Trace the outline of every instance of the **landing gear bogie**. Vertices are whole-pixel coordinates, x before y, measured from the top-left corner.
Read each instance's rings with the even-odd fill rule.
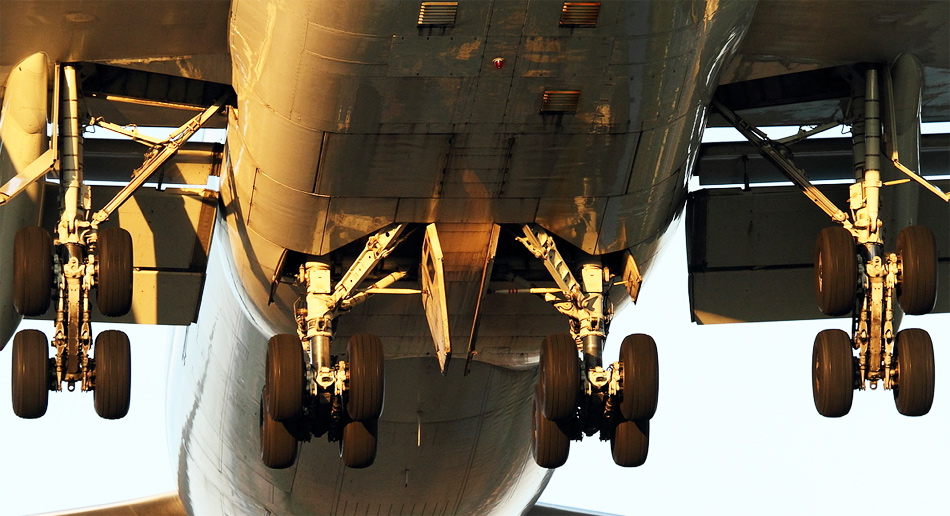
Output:
[[[655,342],[647,335],[637,334],[626,337],[621,348],[620,360],[606,369],[599,366],[578,375],[580,345],[568,336],[552,335],[543,341],[538,380],[532,405],[532,451],[538,466],[553,469],[564,464],[568,457],[571,440],[579,440],[600,433],[600,440],[610,440],[612,457],[620,467],[636,467],[645,463],[649,440],[649,422],[656,410],[658,394],[658,362]],[[558,359],[560,364],[571,364],[573,368],[563,367],[560,374],[573,378],[582,378],[571,395],[563,395],[561,399],[570,401],[570,410],[565,410],[565,415],[556,420],[544,413],[546,395],[551,392],[549,385],[563,385],[564,381],[551,373],[558,368],[551,367],[552,357],[559,353],[564,355]],[[558,346],[564,347],[562,351],[551,351]]]
[[[369,334],[354,335],[349,342],[346,362],[327,355],[317,363],[305,352],[304,343],[298,335],[281,334],[270,338],[266,360],[265,386],[262,391],[261,411],[261,453],[264,464],[274,469],[287,468],[293,463],[299,441],[308,441],[313,437],[326,436],[329,441],[340,443],[341,460],[346,467],[363,468],[371,466],[376,456],[378,419],[382,411],[384,380],[382,343],[377,336]],[[322,339],[316,339],[315,343],[307,343],[310,347],[323,343]],[[287,437],[293,438],[293,454]]]

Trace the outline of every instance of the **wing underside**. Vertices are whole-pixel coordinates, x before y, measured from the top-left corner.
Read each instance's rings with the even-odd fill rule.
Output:
[[[850,132],[852,92],[856,86],[863,89],[863,75],[869,67],[890,71],[899,55],[911,54],[919,64],[923,82],[920,98],[920,122],[947,122],[950,118],[950,5],[945,2],[821,1],[791,2],[762,1],[748,33],[716,93],[716,100],[755,126],[808,126],[844,124],[831,132]],[[750,143],[712,143],[703,145],[694,173],[701,189],[692,193],[687,211],[690,294],[693,320],[702,324],[712,323],[810,319],[823,317],[813,297],[814,242],[820,230],[835,224]],[[950,210],[947,203],[915,184],[896,184],[908,179],[884,158],[881,178],[887,183],[881,194],[886,250],[892,253],[898,230],[911,223],[929,226],[935,234],[938,258],[938,293],[950,292]],[[849,186],[855,179],[851,137],[808,139],[782,146],[811,181],[820,181],[818,188],[841,209],[848,210]],[[920,137],[918,174],[929,178],[941,191],[948,191],[947,173],[950,168],[950,138],[946,133]],[[936,312],[950,311],[948,296],[938,294]],[[730,125],[713,110],[708,126]]]

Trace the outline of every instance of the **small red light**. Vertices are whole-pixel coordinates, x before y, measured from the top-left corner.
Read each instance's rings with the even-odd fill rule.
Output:
[[[493,66],[497,69],[501,69],[504,65],[505,60],[501,57],[497,57],[492,60],[492,62]]]

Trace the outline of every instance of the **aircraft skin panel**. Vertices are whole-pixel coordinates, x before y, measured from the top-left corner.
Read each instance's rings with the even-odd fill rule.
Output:
[[[788,71],[812,68],[821,68],[857,62],[889,62],[902,53],[912,53],[926,66],[950,69],[950,51],[946,39],[946,23],[950,10],[946,3],[940,0],[916,2],[909,9],[907,2],[871,0],[826,3],[814,0],[792,3],[775,0],[759,0],[754,20],[734,62],[730,64],[723,78],[725,83],[777,73],[775,67],[784,66]],[[835,44],[829,44],[821,36],[835,35]],[[783,60],[776,60],[773,56],[782,56]],[[766,65],[770,60],[772,69]]]
[[[252,314],[253,308],[236,277],[224,224],[218,224],[204,295],[205,303],[197,324],[190,327],[182,348],[174,350],[170,381],[169,438],[179,466],[180,496],[190,514],[263,514],[267,509],[276,514],[366,514],[515,514],[529,506],[549,477],[549,472],[536,466],[530,452],[530,402],[537,373],[533,368],[509,369],[476,362],[470,375],[463,378],[461,366],[442,377],[435,357],[390,360],[387,346],[387,385],[399,387],[388,389],[384,412],[379,425],[379,454],[373,467],[362,470],[347,469],[340,463],[338,445],[321,438],[302,444],[296,466],[286,470],[269,470],[260,461],[258,443],[259,400],[262,387],[266,343],[273,330]],[[432,347],[427,328],[405,331],[406,338],[415,338],[418,347]],[[336,338],[333,345],[346,344],[343,336]]]
[[[81,7],[72,1],[4,1],[0,6],[0,84],[4,84],[12,67],[26,57],[36,52],[46,52],[51,63],[78,61],[96,61],[167,74],[222,83],[230,83],[231,68],[227,44],[227,27],[230,0],[204,0],[197,2],[163,1],[131,2],[122,0],[83,1]]]
[[[279,188],[306,207],[297,211],[315,216],[272,213],[265,226],[287,228],[281,233],[256,229],[277,246],[322,255],[390,222],[496,223],[503,217],[518,218],[517,223],[538,222],[590,254],[616,252],[655,239],[684,200],[688,165],[696,155],[707,104],[723,64],[739,42],[755,5],[739,2],[634,5],[618,2],[603,3],[598,25],[592,29],[559,28],[560,2],[465,2],[453,26],[436,30],[417,26],[418,5],[405,2],[363,2],[334,10],[319,2],[238,2],[233,11],[230,40],[238,99],[237,119],[229,136],[236,189],[265,200],[280,198]],[[336,199],[394,199],[397,204],[375,204],[371,223],[352,228]],[[577,91],[576,107],[547,108],[541,99],[545,91]],[[652,218],[637,218],[642,197],[666,206]],[[334,220],[334,231],[313,231],[323,220]],[[600,226],[604,220],[618,220],[605,233]],[[249,227],[258,224],[251,213]]]
[[[950,46],[947,42],[947,26],[950,19],[950,5],[941,0],[915,2],[868,0],[830,2],[810,0],[791,2],[776,0],[759,0],[756,15],[738,52],[723,74],[722,83],[727,84],[864,62],[890,64],[902,53],[911,54],[918,58],[924,67],[925,85],[923,93],[922,118],[925,122],[946,122],[950,109]],[[772,106],[744,115],[751,122],[761,125],[812,124],[833,119],[840,108],[838,99],[788,106]],[[714,123],[721,123],[716,116]]]

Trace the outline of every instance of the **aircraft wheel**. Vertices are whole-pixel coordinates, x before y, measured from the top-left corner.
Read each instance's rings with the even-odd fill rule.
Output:
[[[303,350],[300,340],[296,334],[278,334],[269,339],[266,357],[265,388],[263,401],[266,412],[274,421],[284,421],[298,416],[302,413],[303,405],[303,395],[305,387],[304,359]]]
[[[823,330],[817,335],[813,350],[813,359],[812,380],[814,401],[816,408],[820,414],[826,417],[840,417],[846,415],[850,410],[852,404],[854,384],[854,367],[851,341],[848,335],[842,330]]]
[[[349,387],[346,407],[349,417],[355,421],[363,421],[377,419],[382,412],[384,397],[384,372],[383,348],[380,340],[376,335],[366,334],[358,334],[350,338],[347,347],[347,353],[349,360]]]
[[[26,226],[17,231],[14,241],[14,276],[13,280],[14,298],[14,305],[18,313],[27,316],[38,316],[43,314],[48,310],[51,298],[52,276],[52,239],[50,233],[43,228],[35,226]]]
[[[896,251],[901,260],[902,266],[901,280],[898,284],[898,300],[901,307],[906,314],[913,315],[921,315],[929,313],[934,307],[937,293],[937,260],[935,239],[932,231],[928,227],[916,225],[904,228],[898,235]]]
[[[647,458],[649,445],[650,420],[642,421],[623,421],[616,426],[611,441],[611,452],[615,463],[622,467],[636,467],[644,464]]]
[[[578,362],[577,347],[573,338],[567,334],[556,334],[547,336],[542,343],[540,357],[540,378],[542,415],[549,420],[558,421],[572,418],[575,414],[580,381]]]
[[[854,240],[849,231],[839,226],[822,229],[816,243],[814,266],[814,280],[816,297],[820,310],[825,314],[831,316],[844,316],[852,311],[857,289],[857,263]]]
[[[533,419],[532,450],[536,463],[542,468],[556,468],[565,464],[569,454],[570,444],[570,438],[562,428],[565,423],[552,421],[546,418],[541,411],[540,396],[536,395],[533,404]]]
[[[37,330],[22,330],[15,335],[14,340],[12,360],[13,367],[12,376],[12,388],[13,408],[16,415],[22,418],[29,419],[39,418],[46,413],[48,405],[49,381],[49,356],[48,351],[49,343],[45,335]]]
[[[934,396],[935,374],[933,345],[930,335],[923,329],[908,329],[898,332],[895,348],[898,372],[897,385],[893,390],[896,405],[899,412],[907,416],[921,416],[927,414],[932,406]]]
[[[343,430],[340,452],[344,465],[350,468],[360,469],[371,466],[375,460],[377,448],[377,420],[368,421],[352,421],[347,423]]]
[[[129,338],[124,332],[112,330],[101,332],[97,337],[95,343],[95,375],[94,404],[97,414],[104,419],[120,419],[127,415],[130,404],[131,382],[131,363]]]
[[[623,370],[623,377],[622,398],[620,404],[621,413],[626,420],[648,420],[654,416],[658,401],[658,357],[656,345],[653,338],[644,334],[635,334],[626,337],[622,343],[620,350],[620,360]]]
[[[260,412],[260,434],[261,458],[264,465],[272,469],[285,469],[293,465],[296,459],[298,444],[297,440],[288,430],[284,422],[276,421],[266,414],[262,401]]]
[[[99,311],[105,316],[116,317],[127,314],[131,308],[132,298],[133,267],[132,260],[132,240],[130,234],[123,228],[108,228],[99,231],[97,246],[98,278],[97,291],[97,303]]]

